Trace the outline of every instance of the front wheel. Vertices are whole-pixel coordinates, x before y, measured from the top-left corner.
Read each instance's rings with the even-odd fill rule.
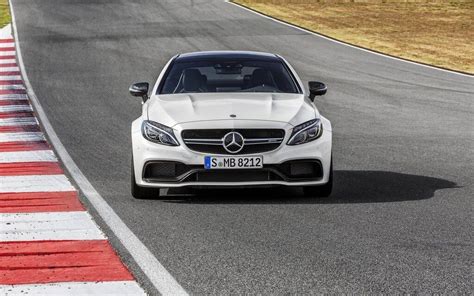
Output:
[[[141,187],[136,184],[133,159],[132,157],[131,168],[131,193],[134,198],[139,199],[147,199],[158,198],[160,195],[160,190],[159,188],[155,188]]]
[[[333,186],[333,170],[332,161],[331,159],[331,163],[329,175],[329,179],[327,183],[323,185],[315,186],[307,186],[303,187],[304,193],[305,196],[312,197],[328,197],[331,195]]]

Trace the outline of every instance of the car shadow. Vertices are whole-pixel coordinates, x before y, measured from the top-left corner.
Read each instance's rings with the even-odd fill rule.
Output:
[[[194,190],[170,189],[165,196],[160,198],[163,202],[176,203],[203,204],[278,204],[282,203],[295,204],[340,203],[368,203],[389,202],[421,200],[431,198],[437,190],[451,188],[458,188],[456,183],[442,179],[424,176],[383,171],[355,171],[339,170],[334,172],[334,188],[331,196],[327,198],[306,197],[300,188],[278,187],[274,188],[232,189],[218,189]]]

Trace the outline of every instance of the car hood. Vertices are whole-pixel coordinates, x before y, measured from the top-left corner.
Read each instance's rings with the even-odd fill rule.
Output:
[[[208,93],[204,94],[185,94],[157,95],[152,97],[147,103],[147,113],[148,119],[172,127],[178,124],[200,121],[235,120],[254,120],[273,121],[289,123],[295,125],[314,118],[319,115],[315,107],[301,94],[246,93]]]

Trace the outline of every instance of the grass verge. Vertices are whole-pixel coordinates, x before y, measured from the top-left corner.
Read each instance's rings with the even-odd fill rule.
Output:
[[[3,27],[11,22],[10,10],[9,9],[9,4],[8,0],[0,0],[0,28],[4,28]]]
[[[236,3],[279,19],[342,41],[391,55],[436,66],[474,74],[474,1],[435,1],[431,0],[411,2],[400,0],[396,1],[376,0],[361,2],[330,0],[234,0]]]

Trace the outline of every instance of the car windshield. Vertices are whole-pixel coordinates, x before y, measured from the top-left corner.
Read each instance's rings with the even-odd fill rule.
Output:
[[[168,72],[163,84],[158,91],[161,94],[192,93],[240,92],[294,93],[298,93],[298,89],[293,78],[284,64],[278,60],[272,61],[216,59],[218,60],[188,61],[175,61]]]

